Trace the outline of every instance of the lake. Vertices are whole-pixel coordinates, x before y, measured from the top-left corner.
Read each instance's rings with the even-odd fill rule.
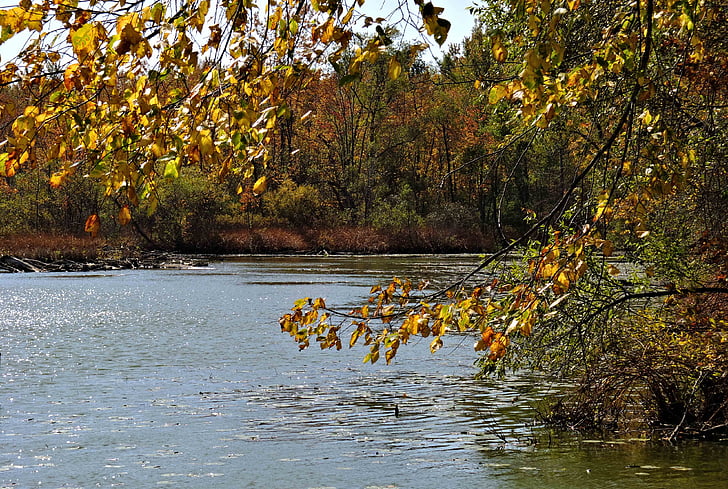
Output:
[[[533,423],[533,404],[555,389],[535,374],[521,373],[502,379],[475,380],[473,338],[466,336],[445,337],[445,347],[431,356],[426,339],[401,348],[392,366],[361,364],[367,347],[337,352],[321,351],[316,344],[301,353],[291,338],[281,333],[276,320],[301,296],[325,297],[328,306],[350,307],[362,303],[371,286],[396,276],[443,281],[478,262],[474,256],[329,257],[248,257],[214,263],[207,269],[50,274],[0,274],[0,488],[172,487],[177,488],[484,488],[712,488],[728,486],[728,443],[663,444],[636,440],[602,441],[552,433]]]

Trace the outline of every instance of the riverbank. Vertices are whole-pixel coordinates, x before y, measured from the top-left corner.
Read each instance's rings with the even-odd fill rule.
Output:
[[[329,229],[293,229],[287,228],[225,229],[203,242],[184,242],[171,246],[147,242],[134,236],[93,238],[85,236],[43,233],[0,236],[0,256],[8,256],[23,260],[34,260],[56,268],[67,262],[82,264],[106,262],[111,266],[149,262],[158,262],[165,255],[152,253],[165,252],[168,256],[183,255],[269,254],[354,254],[441,253],[479,253],[493,250],[492,241],[480,233],[469,231],[457,231],[429,228],[416,228],[394,232],[365,227],[341,227]]]
[[[68,259],[60,259],[49,261],[43,261],[31,258],[25,258],[9,255],[0,255],[0,272],[18,273],[29,272],[78,272],[136,269],[185,269],[197,267],[204,267],[208,265],[207,261],[177,254],[161,252],[145,252],[136,257],[116,258],[97,258],[93,260],[80,262]]]

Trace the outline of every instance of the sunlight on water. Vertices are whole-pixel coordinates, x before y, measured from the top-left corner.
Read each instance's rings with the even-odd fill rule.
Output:
[[[255,257],[215,264],[210,269],[182,271],[135,271],[90,275],[76,274],[0,275],[0,349],[0,487],[40,487],[361,488],[647,487],[719,487],[727,481],[722,468],[728,460],[728,450],[724,444],[664,446],[635,442],[618,444],[552,435],[532,422],[532,404],[553,388],[534,376],[514,375],[507,379],[474,380],[472,341],[467,337],[451,337],[437,355],[430,356],[426,340],[402,349],[394,365],[362,365],[363,349],[336,353],[312,348],[301,353],[290,339],[279,332],[276,318],[302,296],[325,296],[328,303],[349,307],[363,300],[372,284],[397,276],[434,279],[435,285],[447,279],[441,267],[460,272],[478,261],[475,257],[420,257]]]

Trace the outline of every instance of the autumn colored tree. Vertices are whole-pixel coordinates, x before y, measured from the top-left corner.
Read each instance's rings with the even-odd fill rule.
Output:
[[[503,114],[509,126],[498,149],[515,148],[512,172],[536,155],[552,155],[551,162],[576,170],[565,178],[561,169],[552,172],[562,190],[547,208],[525,210],[529,225],[518,236],[505,236],[507,244],[464,279],[441,291],[422,291],[406,280],[395,279],[390,285],[373,288],[369,304],[354,311],[351,319],[342,323],[321,300],[298,303],[280,324],[305,347],[313,337],[324,347],[340,347],[345,333],[351,346],[361,341],[370,347],[364,361],[390,360],[412,336],[431,337],[431,349],[436,352],[448,331],[477,332],[476,350],[481,351],[483,372],[525,365],[583,379],[576,397],[549,416],[583,426],[623,422],[625,414],[643,410],[645,419],[670,425],[669,438],[682,432],[717,433],[728,419],[725,295],[725,226],[718,217],[725,201],[711,182],[723,181],[726,172],[725,71],[728,58],[724,35],[726,10],[714,3],[643,0],[635,2],[542,2],[515,0],[484,3],[474,11],[483,17],[489,31],[487,46],[493,68],[476,74],[473,83],[483,92],[495,113]],[[504,266],[504,259],[513,252],[525,257],[521,267]]]
[[[29,30],[30,40],[18,59],[4,64],[0,70],[0,86],[16,86],[33,94],[32,103],[20,109],[0,154],[0,177],[10,178],[17,172],[38,162],[38,141],[56,134],[47,161],[55,167],[49,183],[55,188],[80,171],[103,183],[109,196],[115,194],[124,215],[145,199],[154,210],[158,180],[176,178],[184,166],[193,165],[224,178],[232,173],[259,180],[271,159],[268,147],[279,120],[289,114],[284,98],[286,92],[298,84],[306,70],[327,59],[335,64],[349,43],[357,3],[293,1],[255,3],[233,0],[213,5],[207,0],[183,3],[106,1],[80,2],[24,2],[0,12],[1,43]],[[376,30],[363,48],[358,49],[348,66],[349,76],[356,77],[364,63],[375,61],[386,41]],[[439,10],[428,4],[421,7],[428,30],[442,43],[450,25],[438,17]],[[96,232],[99,216],[89,218],[88,231]],[[51,30],[65,34],[49,37]],[[372,19],[361,19],[368,24],[377,23]]]
[[[576,399],[551,412],[551,419],[579,419],[578,424],[618,423],[624,413],[644,408],[645,418],[674,426],[668,437],[690,430],[703,434],[718,433],[728,422],[726,287],[725,179],[726,171],[726,11],[719,3],[688,0],[587,1],[497,0],[483,2],[472,10],[482,21],[484,34],[472,38],[460,69],[456,52],[443,64],[442,77],[465,82],[480,93],[480,108],[489,112],[479,135],[495,146],[473,144],[469,124],[447,116],[468,106],[442,91],[421,107],[430,120],[424,144],[397,130],[378,138],[378,132],[417,105],[398,102],[395,82],[412,65],[387,50],[391,43],[387,20],[359,17],[356,3],[286,0],[258,6],[252,1],[226,0],[215,6],[206,0],[176,4],[95,0],[87,4],[25,0],[0,12],[0,43],[28,30],[32,40],[19,58],[0,67],[0,85],[31,93],[29,104],[2,111],[12,113],[0,152],[0,177],[10,179],[23,170],[50,164],[50,186],[59,187],[83,174],[99,181],[118,209],[118,222],[129,222],[143,201],[151,214],[157,206],[160,182],[174,180],[190,165],[202,173],[238,181],[241,194],[262,195],[275,168],[274,150],[288,172],[300,171],[289,157],[292,139],[275,139],[299,115],[287,100],[326,62],[337,74],[320,82],[352,86],[336,95],[349,111],[338,122],[348,125],[328,145],[338,164],[377,170],[357,174],[363,206],[364,219],[370,217],[378,187],[388,190],[403,181],[398,162],[402,155],[423,155],[427,143],[438,150],[417,161],[408,195],[417,195],[423,172],[437,173],[451,203],[473,183],[488,188],[493,220],[504,245],[472,272],[444,290],[431,291],[400,278],[373,288],[370,301],[342,319],[320,299],[298,301],[280,324],[304,348],[313,340],[328,348],[365,342],[369,349],[364,361],[392,360],[412,336],[431,337],[431,351],[438,351],[449,331],[474,333],[484,373],[522,365],[582,378]],[[432,3],[415,0],[422,28],[439,44],[445,41],[450,25]],[[99,214],[91,214],[84,226],[93,235],[100,230]],[[354,24],[369,30],[362,42],[353,43]],[[55,45],[47,32],[57,29],[65,33]],[[506,261],[515,254],[523,258],[520,267]],[[522,211],[525,224],[510,220]],[[471,158],[463,159],[470,139]]]

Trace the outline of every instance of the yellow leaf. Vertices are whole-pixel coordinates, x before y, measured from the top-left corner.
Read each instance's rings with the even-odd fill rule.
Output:
[[[387,350],[385,354],[385,359],[387,364],[389,365],[394,357],[395,357],[397,350],[396,348],[392,348],[388,350]]]
[[[118,216],[118,221],[121,226],[124,226],[128,224],[131,220],[131,213],[128,205],[124,205],[121,209]]]
[[[554,278],[554,288],[557,289],[557,293],[562,293],[569,289],[571,282],[568,275],[565,271],[558,273]]]
[[[98,39],[96,31],[93,24],[88,23],[73,31],[70,36],[73,49],[80,60],[86,57],[98,47]]]
[[[4,176],[2,177],[8,176],[7,173],[6,167],[8,163],[9,158],[9,154],[7,153],[0,153],[0,176]]]
[[[341,23],[344,25],[348,24],[352,17],[354,12],[354,7],[352,6],[348,11],[346,15],[341,19]]]
[[[209,134],[204,134],[200,136],[199,148],[202,155],[211,155],[214,151],[214,144],[212,138]]]
[[[0,25],[8,28],[14,32],[19,32],[25,28],[25,21],[26,11],[21,7],[13,7],[15,8],[0,11]]]
[[[520,331],[522,335],[526,336],[530,336],[532,329],[533,324],[531,320],[524,322],[521,326]]]
[[[390,60],[388,68],[388,75],[391,80],[397,79],[400,75],[402,71],[401,65],[394,55]]]
[[[443,344],[442,340],[440,336],[436,336],[433,340],[430,345],[430,349],[431,353],[434,353],[440,349],[443,345]]]
[[[56,172],[50,177],[50,184],[51,188],[58,188],[61,186],[65,179],[68,173],[64,170],[60,170],[62,171]]]
[[[253,186],[253,191],[254,195],[260,195],[266,191],[267,187],[267,180],[266,176],[262,176],[257,180]]]
[[[498,63],[504,63],[507,59],[508,54],[506,49],[502,42],[501,35],[495,35],[492,40],[492,52],[494,57]]]
[[[500,85],[495,85],[490,89],[488,97],[488,102],[491,104],[495,104],[502,99],[508,95],[508,88],[504,86],[499,84]]]
[[[171,159],[166,162],[165,167],[164,174],[164,178],[175,179],[179,177],[179,158]]]

